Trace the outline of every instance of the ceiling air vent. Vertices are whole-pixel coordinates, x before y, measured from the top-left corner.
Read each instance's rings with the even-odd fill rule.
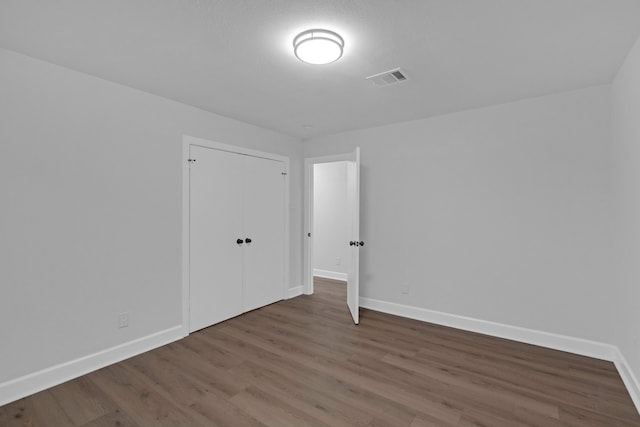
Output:
[[[408,80],[407,76],[405,72],[399,68],[387,71],[377,74],[366,77],[366,79],[372,81],[375,85],[380,86],[385,86],[402,82]]]

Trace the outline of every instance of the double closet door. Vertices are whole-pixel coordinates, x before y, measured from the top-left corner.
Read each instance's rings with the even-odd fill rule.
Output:
[[[190,149],[191,162],[190,167],[189,245],[190,331],[195,331],[251,310],[284,299],[285,240],[285,169],[284,162],[192,145]]]

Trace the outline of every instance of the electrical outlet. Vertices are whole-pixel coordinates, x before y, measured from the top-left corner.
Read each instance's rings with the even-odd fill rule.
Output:
[[[401,288],[401,293],[405,295],[408,295],[410,292],[410,285],[405,283]]]
[[[118,328],[124,328],[129,326],[129,313],[127,312],[120,312],[122,313],[118,313]]]
[[[340,257],[336,257],[335,265],[341,265],[341,259]]]

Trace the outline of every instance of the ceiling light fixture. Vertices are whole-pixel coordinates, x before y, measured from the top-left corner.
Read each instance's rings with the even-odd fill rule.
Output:
[[[318,29],[303,31],[295,37],[293,42],[294,52],[297,58],[306,63],[317,65],[332,63],[339,59],[343,53],[344,41],[342,37],[336,33],[328,30]]]

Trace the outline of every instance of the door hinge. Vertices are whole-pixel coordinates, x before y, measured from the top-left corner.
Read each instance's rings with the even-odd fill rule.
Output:
[[[196,162],[196,159],[189,158],[187,161],[189,162],[187,163],[192,163]]]

